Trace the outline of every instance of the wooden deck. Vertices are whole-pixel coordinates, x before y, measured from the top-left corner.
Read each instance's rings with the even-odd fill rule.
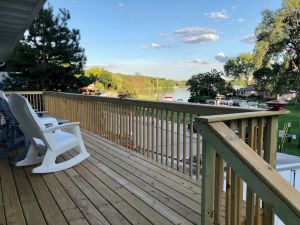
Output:
[[[0,161],[1,186],[0,191],[0,225],[17,225],[30,224],[42,225],[46,224],[53,225],[109,224],[118,225],[134,224],[139,225],[153,224],[157,225],[170,224],[200,224],[200,196],[201,190],[199,181],[191,181],[188,177],[165,169],[160,165],[138,154],[124,150],[123,147],[117,145],[86,131],[82,130],[83,137],[87,148],[91,156],[79,165],[67,170],[49,174],[31,174],[31,167],[19,168],[10,165],[8,159]],[[59,160],[69,159],[71,152],[63,155]],[[226,213],[223,209],[223,218]]]

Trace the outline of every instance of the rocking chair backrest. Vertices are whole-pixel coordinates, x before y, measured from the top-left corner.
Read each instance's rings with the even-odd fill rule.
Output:
[[[21,130],[31,139],[32,138],[44,139],[42,133],[41,135],[41,130],[45,129],[45,125],[41,123],[38,117],[34,111],[26,98],[20,95],[16,94],[12,94],[9,98],[9,104],[12,112],[19,123],[20,125]]]
[[[0,91],[0,98],[6,101],[8,101],[8,100],[4,92],[2,91]]]
[[[18,123],[11,111],[10,107],[8,103],[8,100],[4,92],[2,91],[0,91],[0,112],[3,114],[4,118],[10,122],[13,122],[14,124],[18,124]]]

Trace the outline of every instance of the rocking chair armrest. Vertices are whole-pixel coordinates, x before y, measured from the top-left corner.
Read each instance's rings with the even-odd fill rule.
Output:
[[[75,122],[71,123],[67,123],[56,126],[50,127],[42,130],[43,133],[50,133],[57,130],[65,128],[79,126],[80,123],[78,122]]]
[[[36,114],[40,117],[41,117],[46,114],[48,114],[48,111],[35,111]]]

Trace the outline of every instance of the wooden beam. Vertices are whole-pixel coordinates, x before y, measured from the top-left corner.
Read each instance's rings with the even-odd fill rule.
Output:
[[[198,124],[203,133],[204,140],[209,141],[209,143],[236,172],[261,198],[265,202],[272,206],[274,211],[283,222],[287,224],[300,224],[300,207],[299,203],[300,197],[300,193],[295,189],[273,168],[258,155],[229,128],[222,122],[215,122],[217,123],[206,124],[202,123]]]

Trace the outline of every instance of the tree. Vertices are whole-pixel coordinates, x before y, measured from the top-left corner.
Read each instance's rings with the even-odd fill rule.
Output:
[[[276,76],[276,74],[272,68],[268,67],[262,67],[254,72],[253,75],[255,83],[255,89],[261,93],[261,95],[265,96],[267,92],[271,92],[273,91],[274,83]]]
[[[234,58],[229,59],[225,64],[224,66],[224,70],[227,77],[230,77],[236,79],[241,79],[245,80],[246,84],[246,85],[250,85],[252,78],[253,73],[255,69],[255,65],[253,55],[250,53],[243,53],[238,56]]]
[[[82,84],[81,78],[83,77],[83,67],[86,61],[83,48],[79,46],[80,34],[79,29],[68,29],[68,23],[70,16],[69,10],[64,9],[60,9],[58,15],[54,16],[52,7],[49,4],[47,8],[42,9],[39,15],[33,22],[21,40],[17,45],[12,55],[7,62],[7,72],[18,72],[13,74],[3,82],[14,88],[23,89],[44,89],[48,90],[59,89],[64,90],[68,88],[77,87]]]
[[[94,67],[87,70],[86,69],[85,74],[88,76],[94,76],[98,82],[103,84],[104,88],[109,88],[113,86],[112,83],[112,76],[111,72],[108,71],[104,69],[98,67]]]
[[[257,40],[255,48],[255,63],[258,68],[267,66],[272,63],[276,63],[286,70],[285,74],[294,77],[288,79],[297,80],[296,77],[300,75],[300,4],[300,0],[285,0],[282,7],[276,11],[267,10],[262,13],[263,17],[262,21],[256,29],[256,36]]]
[[[191,95],[191,99],[196,98],[202,96],[206,96],[213,97],[218,93],[223,94],[225,90],[225,81],[222,77],[223,73],[218,71],[214,69],[211,72],[201,73],[194,75],[187,81],[187,85],[191,86],[187,89],[190,91]]]

